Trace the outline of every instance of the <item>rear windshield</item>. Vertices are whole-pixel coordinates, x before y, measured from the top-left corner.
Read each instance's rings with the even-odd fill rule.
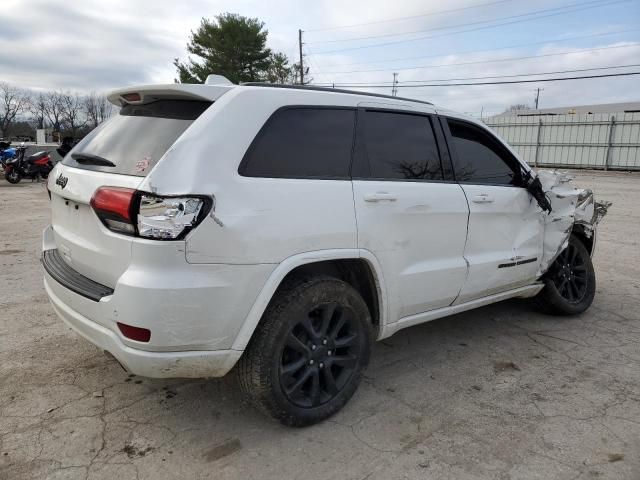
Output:
[[[180,100],[159,100],[143,105],[127,105],[121,108],[118,114],[89,133],[63,160],[63,164],[82,169],[145,177],[181,134],[210,106],[212,102]]]

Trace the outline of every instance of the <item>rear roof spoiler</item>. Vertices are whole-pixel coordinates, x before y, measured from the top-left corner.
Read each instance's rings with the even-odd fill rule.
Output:
[[[177,83],[171,84],[149,85],[144,85],[128,87],[115,90],[108,93],[107,97],[110,102],[117,106],[122,106],[126,104],[142,104],[151,102],[160,99],[176,99],[195,100],[214,101],[224,94],[235,87],[230,81],[228,84],[214,83],[216,84],[183,84]],[[125,95],[131,96],[131,94],[138,94],[138,99],[134,101],[129,101],[124,98]]]

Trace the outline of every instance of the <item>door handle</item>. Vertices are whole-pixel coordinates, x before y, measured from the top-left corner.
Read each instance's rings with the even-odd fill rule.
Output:
[[[494,202],[494,198],[491,196],[487,194],[481,194],[472,197],[472,202],[481,204],[484,203],[490,203]]]
[[[384,192],[378,192],[371,194],[365,194],[363,198],[364,198],[365,202],[371,202],[373,203],[383,201],[390,201],[392,202],[397,200],[397,197],[395,195]]]

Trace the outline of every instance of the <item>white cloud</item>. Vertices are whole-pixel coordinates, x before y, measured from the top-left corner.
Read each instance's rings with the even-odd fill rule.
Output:
[[[386,0],[319,0],[314,2],[237,0],[193,0],[178,2],[167,0],[85,0],[78,2],[63,0],[3,0],[0,4],[3,27],[0,31],[0,71],[4,80],[26,88],[73,90],[83,92],[106,89],[139,83],[171,83],[176,74],[172,62],[175,57],[186,57],[185,47],[191,30],[197,28],[201,17],[211,17],[227,11],[262,19],[269,30],[269,46],[297,60],[297,29],[304,28],[307,57],[315,81],[327,82],[391,80],[392,67],[459,63],[574,50],[585,43],[565,42],[543,46],[464,54],[454,53],[522,43],[519,32],[541,40],[590,34],[634,27],[621,25],[620,20],[603,22],[596,16],[591,24],[564,22],[561,29],[546,23],[523,23],[508,31],[487,29],[466,35],[452,35],[387,47],[347,51],[329,55],[314,55],[321,51],[376,42],[368,41],[321,44],[313,41],[430,29],[512,15],[575,3],[571,0],[530,2],[510,1],[444,15],[421,15],[428,12],[462,8],[492,0],[450,0],[445,3],[439,1],[407,0],[400,3]],[[521,85],[422,88],[401,90],[399,94],[429,99],[455,109],[472,112],[500,110],[513,103],[531,103],[534,89],[539,86],[545,89],[541,96],[542,106],[634,100],[640,97],[640,83],[635,76],[624,79],[609,79]],[[627,48],[518,61],[406,70],[398,69],[401,81],[440,78],[456,78],[563,70],[635,63],[640,56],[640,47]],[[318,31],[311,30],[416,15],[422,16],[389,23],[378,23],[345,29]],[[439,54],[443,56],[377,64],[381,60],[400,57],[432,56]],[[346,70],[366,70],[388,68],[386,72],[332,74],[327,72]],[[590,43],[589,47],[614,45],[614,39]],[[346,68],[328,65],[358,63]]]

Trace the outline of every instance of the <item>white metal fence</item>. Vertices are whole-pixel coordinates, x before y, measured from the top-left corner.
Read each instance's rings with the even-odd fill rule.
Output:
[[[490,118],[486,123],[516,150],[526,162],[534,166],[629,170],[640,170],[640,112],[630,113],[541,116],[511,116]]]

